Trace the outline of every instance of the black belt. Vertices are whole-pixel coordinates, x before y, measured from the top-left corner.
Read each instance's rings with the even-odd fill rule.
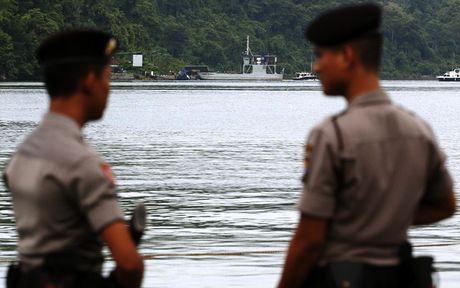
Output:
[[[356,262],[345,262],[334,262],[322,267],[317,266],[312,271],[304,287],[313,288],[340,288],[344,287],[361,288],[394,288],[399,286],[401,274],[399,266],[380,266]]]
[[[40,288],[51,287],[74,288],[104,288],[115,287],[108,280],[103,277],[99,273],[83,271],[68,271],[57,273],[43,267],[36,268],[25,271],[22,271],[20,264],[12,264],[8,267],[6,283],[7,281],[7,288]]]

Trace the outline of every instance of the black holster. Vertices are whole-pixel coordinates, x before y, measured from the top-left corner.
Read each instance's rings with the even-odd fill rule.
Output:
[[[21,269],[19,265],[20,264],[12,263],[8,266],[6,278],[6,288],[15,288],[19,287],[19,282],[21,278]]]
[[[422,256],[414,257],[412,253],[412,246],[409,242],[405,242],[400,248],[399,254],[400,262],[400,276],[402,285],[399,287],[420,288],[432,288],[434,283],[433,281],[432,274],[436,272],[436,270],[433,265],[434,261],[433,257],[429,256]]]

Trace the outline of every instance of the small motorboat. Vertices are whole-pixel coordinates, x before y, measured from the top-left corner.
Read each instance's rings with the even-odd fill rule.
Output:
[[[295,74],[295,78],[294,76],[293,80],[316,80],[317,78],[317,76],[316,75],[309,72],[298,72],[296,73]]]

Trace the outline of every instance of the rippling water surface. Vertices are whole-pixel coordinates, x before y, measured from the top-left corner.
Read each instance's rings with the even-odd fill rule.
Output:
[[[302,169],[302,147],[310,128],[327,116],[344,108],[346,103],[340,98],[327,98],[322,95],[318,82],[302,82],[288,81],[268,83],[185,81],[181,82],[140,82],[114,83],[109,105],[103,120],[87,126],[84,131],[85,136],[110,163],[116,176],[121,203],[127,214],[136,202],[144,201],[148,209],[148,229],[140,249],[147,258],[144,287],[274,287],[277,283],[284,259],[284,253],[298,219],[295,203],[299,195]],[[384,81],[383,84],[395,102],[415,112],[431,123],[448,158],[448,165],[457,183],[460,183],[460,112],[460,83],[440,83],[432,81]],[[37,125],[47,106],[46,94],[40,83],[0,83],[0,167],[2,171],[17,144]],[[435,225],[414,229],[409,232],[419,254],[435,254],[441,278],[441,287],[455,287],[460,280],[460,245],[459,218],[458,214],[453,218]],[[4,185],[0,183],[0,272],[3,276],[7,262],[15,258],[16,235],[12,218],[10,199]],[[114,264],[109,261],[106,266],[110,268]]]

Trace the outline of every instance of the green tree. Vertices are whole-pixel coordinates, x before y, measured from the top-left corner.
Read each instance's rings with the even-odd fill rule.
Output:
[[[97,28],[113,33],[119,40],[121,53],[141,52],[152,58],[153,63],[163,74],[178,70],[183,64],[206,64],[217,70],[228,71],[240,71],[240,53],[245,49],[246,35],[250,35],[252,52],[259,54],[269,53],[278,55],[279,66],[285,68],[288,73],[309,69],[313,53],[312,48],[303,37],[304,28],[315,16],[327,9],[344,4],[365,2],[360,0],[273,0],[260,1],[252,0],[198,0],[188,1],[154,0],[0,0],[0,79],[11,80],[37,80],[39,76],[37,64],[34,57],[35,51],[41,41],[53,32],[67,28]],[[460,7],[458,0],[427,1],[423,0],[378,0],[384,9],[382,30],[384,35],[384,55],[382,61],[382,77],[387,78],[417,78],[427,74],[433,76],[456,66],[460,62],[458,50],[460,43]]]
[[[14,78],[18,72],[15,66],[13,44],[12,37],[0,30],[0,56],[1,54],[0,61],[0,79],[2,80]]]

